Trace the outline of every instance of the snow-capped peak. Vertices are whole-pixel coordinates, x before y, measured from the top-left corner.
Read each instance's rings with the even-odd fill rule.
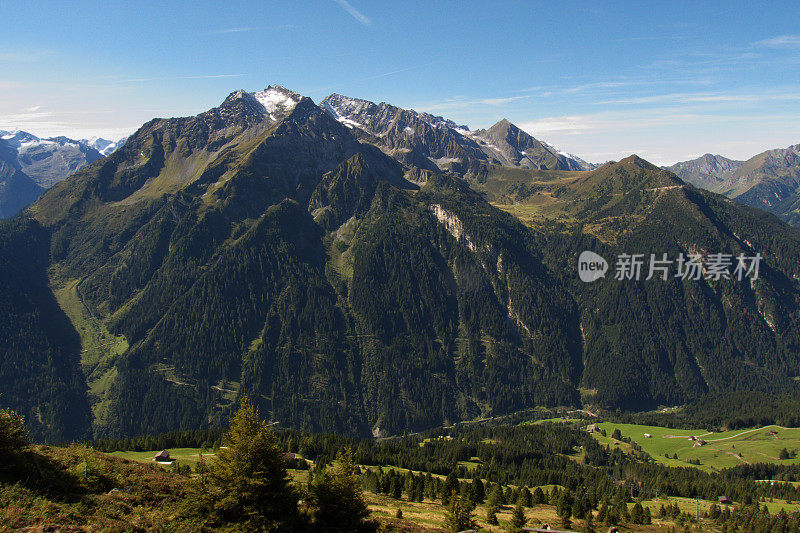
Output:
[[[302,97],[298,94],[279,86],[270,86],[264,90],[251,94],[259,104],[263,107],[266,114],[273,118],[276,113],[289,113],[299,103]]]
[[[95,136],[88,139],[82,139],[78,141],[81,144],[93,148],[105,156],[109,155],[125,144],[127,137],[124,137],[117,141],[112,141]]]
[[[23,145],[42,142],[42,139],[30,133],[20,130],[16,130],[12,131],[0,131],[0,137],[5,140],[15,148],[19,148]]]

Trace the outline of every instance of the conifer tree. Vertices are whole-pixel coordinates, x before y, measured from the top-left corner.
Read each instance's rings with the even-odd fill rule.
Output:
[[[531,492],[526,485],[520,492],[520,497],[525,507],[529,508],[533,506],[533,497]]]
[[[520,499],[515,506],[512,514],[511,521],[512,526],[514,531],[520,530],[524,526],[527,521],[525,514],[523,505],[521,499]]]
[[[351,450],[347,449],[338,456],[335,466],[327,468],[315,478],[310,494],[310,501],[314,524],[318,530],[334,532],[374,532],[377,528],[377,524],[369,520],[370,513],[364,500],[360,482],[356,473],[356,468]]]
[[[475,477],[472,482],[471,489],[470,498],[473,503],[478,504],[482,504],[485,500],[485,491],[483,483],[481,479],[477,477]]]
[[[476,524],[473,513],[474,507],[473,503],[469,499],[462,497],[460,494],[453,492],[448,499],[449,502],[445,511],[445,524],[447,528],[454,532],[458,532],[474,528]]]
[[[281,452],[277,447],[275,437],[260,417],[255,407],[246,398],[241,401],[239,409],[232,419],[224,440],[225,446],[219,449],[216,461],[209,465],[205,490],[199,494],[199,511],[213,524],[238,524],[246,529],[272,531],[292,531],[298,528],[301,522],[298,510],[298,494],[291,484]]]
[[[442,488],[442,505],[447,506],[449,505],[451,495],[455,493],[456,495],[459,491],[459,482],[455,471],[451,471],[445,480],[444,484]]]

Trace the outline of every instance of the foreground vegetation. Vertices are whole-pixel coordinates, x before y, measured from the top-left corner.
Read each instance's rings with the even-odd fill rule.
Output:
[[[415,436],[379,441],[293,431],[271,431],[246,400],[225,430],[202,430],[63,447],[29,446],[22,421],[9,411],[2,411],[0,499],[0,515],[6,528],[90,530],[242,531],[458,531],[475,527],[487,531],[514,531],[525,525],[591,531],[615,526],[627,531],[699,530],[712,531],[798,531],[800,519],[800,465],[754,464],[709,473],[693,465],[679,468],[661,465],[637,444],[603,423],[599,425],[606,438],[569,425],[546,422],[533,425],[453,428]],[[168,448],[173,461],[157,464],[152,458],[158,449]],[[601,438],[618,440],[618,446],[603,446]],[[720,504],[718,497],[729,496],[733,502]]]

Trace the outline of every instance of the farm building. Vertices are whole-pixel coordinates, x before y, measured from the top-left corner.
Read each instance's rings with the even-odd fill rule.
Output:
[[[644,433],[644,437],[649,439],[650,437],[651,439],[652,435],[648,433]]]
[[[722,495],[724,496],[719,496],[718,499],[719,504],[725,505],[729,505],[733,504],[733,502],[729,497]]]
[[[168,462],[172,461],[172,460],[168,451],[164,450],[162,450],[155,455],[154,460],[160,462]]]

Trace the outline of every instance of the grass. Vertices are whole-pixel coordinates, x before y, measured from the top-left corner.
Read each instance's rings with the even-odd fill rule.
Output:
[[[597,426],[606,431],[607,437],[594,432],[593,437],[606,446],[620,446],[627,451],[626,444],[610,438],[615,428],[619,429],[622,435],[629,438],[659,462],[668,466],[693,466],[687,461],[697,459],[701,462],[696,467],[708,471],[715,471],[744,464],[763,463],[786,464],[800,464],[800,457],[786,460],[779,460],[778,456],[781,449],[800,451],[800,428],[781,428],[777,426],[769,426],[762,428],[711,433],[705,430],[685,430],[639,425],[604,422]],[[705,446],[697,446],[697,440],[689,440],[691,436],[706,441]],[[645,438],[644,433],[651,434],[650,438]],[[770,435],[770,431],[776,431],[777,435]],[[676,453],[678,459],[673,458]]]
[[[216,455],[215,451],[211,450],[205,450],[198,448],[169,448],[168,450],[172,459],[180,464],[187,464],[194,468],[199,461],[201,452],[205,459],[212,460]],[[110,455],[131,461],[148,464],[159,464],[154,461],[154,455],[162,450],[155,450],[153,451],[144,451],[140,452],[134,451],[120,451],[112,452]]]
[[[0,483],[0,531],[141,531],[157,529],[172,520],[186,494],[189,478],[169,472],[152,465],[144,465],[103,454],[82,446],[59,447],[35,446],[31,452],[35,455],[36,467],[32,472],[39,472],[40,480],[35,482],[36,475],[29,474],[25,483]]]
[[[94,317],[84,304],[79,292],[80,279],[71,279],[53,288],[57,301],[74,326],[81,339],[81,368],[86,377],[95,426],[105,426],[110,401],[109,392],[117,374],[114,360],[129,348],[125,337],[113,335],[101,320]]]

